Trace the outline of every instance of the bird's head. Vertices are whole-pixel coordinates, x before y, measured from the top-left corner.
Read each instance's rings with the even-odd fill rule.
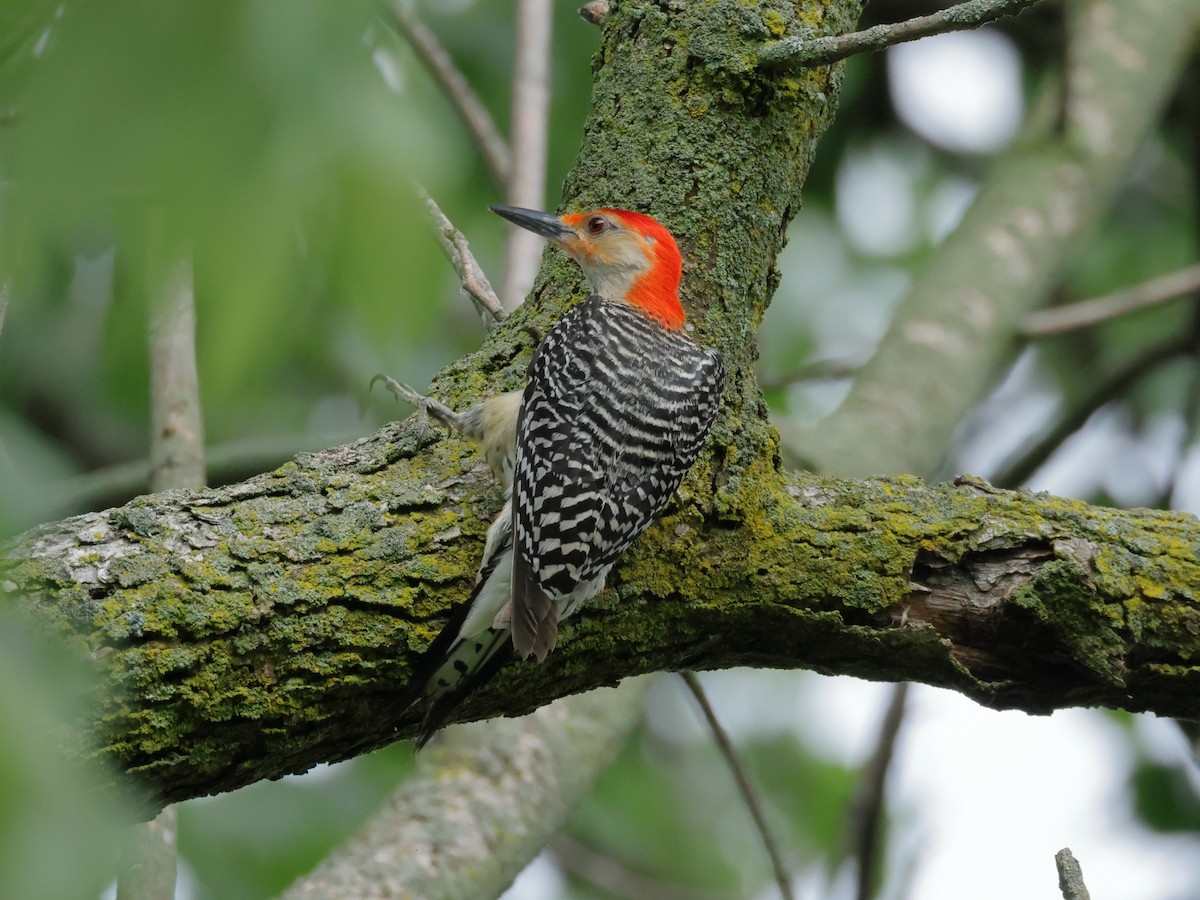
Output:
[[[559,216],[522,208],[494,205],[491,210],[513,223],[553,241],[578,262],[596,294],[608,299],[630,303],[671,329],[681,328],[686,320],[678,295],[682,268],[681,255],[669,231],[649,215],[625,210],[604,208],[582,213]]]

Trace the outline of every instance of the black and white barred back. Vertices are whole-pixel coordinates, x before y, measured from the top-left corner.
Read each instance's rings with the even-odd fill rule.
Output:
[[[517,654],[544,657],[554,645],[558,621],[601,590],[612,564],[665,506],[696,459],[717,411],[724,375],[719,354],[700,347],[682,331],[669,329],[632,306],[593,296],[568,312],[540,345],[531,363],[518,428],[513,504],[514,548],[511,628]]]
[[[540,661],[555,646],[558,622],[600,591],[614,562],[665,506],[696,459],[716,413],[725,374],[718,353],[701,348],[681,331],[670,330],[629,305],[592,296],[566,314],[533,354],[515,431],[515,461],[505,460],[502,472],[514,471],[510,497],[490,529],[475,588],[465,602],[456,605],[446,627],[422,657],[407,704],[422,697],[429,704],[417,746],[421,747],[463,702],[495,675],[515,650],[521,656],[536,655]]]

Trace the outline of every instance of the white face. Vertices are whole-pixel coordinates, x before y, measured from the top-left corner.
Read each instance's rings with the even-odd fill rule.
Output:
[[[613,299],[626,297],[634,282],[650,269],[653,250],[647,245],[650,239],[627,228],[603,215],[579,216],[579,222],[569,222],[576,233],[559,242],[563,249],[579,263],[596,294]]]

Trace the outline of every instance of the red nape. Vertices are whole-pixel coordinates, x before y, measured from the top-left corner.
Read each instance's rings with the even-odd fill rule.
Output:
[[[654,263],[647,272],[635,280],[629,291],[626,299],[669,328],[678,329],[684,325],[687,318],[678,298],[682,267],[682,258],[674,239],[668,230],[655,219],[642,213],[617,209],[602,209],[602,213],[610,215],[645,238],[654,255]]]

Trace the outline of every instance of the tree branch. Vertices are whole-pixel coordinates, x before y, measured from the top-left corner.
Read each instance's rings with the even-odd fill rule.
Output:
[[[858,861],[856,900],[869,900],[874,894],[880,859],[880,850],[886,801],[886,788],[897,741],[904,719],[909,682],[901,682],[893,687],[884,716],[881,722],[874,750],[864,769],[854,795],[847,827],[847,846]]]
[[[148,332],[150,367],[150,480],[152,491],[199,488],[205,484],[205,469],[202,414],[195,354],[195,304],[191,256],[173,262],[151,299]],[[117,879],[116,900],[171,900],[175,897],[177,864],[177,810],[167,806],[153,821],[136,825],[123,851]],[[161,222],[155,222],[151,230],[152,257],[163,252],[163,232]]]
[[[1190,266],[1107,295],[1032,312],[1026,318],[1021,330],[1025,338],[1040,338],[1089,327],[1142,309],[1150,306],[1200,291],[1200,263]]]
[[[1077,432],[1097,410],[1106,404],[1121,397],[1140,379],[1181,354],[1188,353],[1195,343],[1191,335],[1173,336],[1140,352],[1119,367],[1101,375],[1088,392],[1047,429],[1043,435],[1024,447],[1018,456],[1004,463],[992,480],[1005,487],[1015,487],[1024,484],[1070,436]]]
[[[1080,865],[1069,848],[1064,848],[1054,855],[1059,875],[1059,884],[1064,900],[1090,900],[1090,894],[1084,883]]]
[[[528,861],[519,849],[526,843],[543,847],[556,834],[591,787],[596,774],[609,765],[638,719],[649,679],[635,679],[614,690],[593,691],[569,704],[555,702],[523,720],[447,729],[418,758],[417,768],[367,826],[286,892],[282,900],[368,900],[372,898],[411,897],[445,900],[500,896]],[[451,807],[445,821],[434,815],[414,815],[414,811],[438,810]]]
[[[1189,717],[1200,714],[1196,682],[1200,652],[1200,526],[1192,516],[1168,512],[1111,510],[1048,496],[1003,492],[978,483],[926,487],[911,477],[854,482],[785,475],[762,465],[718,513],[704,487],[723,474],[704,463],[677,506],[630,551],[608,595],[565,630],[563,644],[545,665],[514,665],[465,709],[467,719],[522,714],[555,698],[651,670],[749,665],[811,668],[872,678],[916,680],[956,689],[989,706],[1045,712],[1065,705],[1101,705]],[[445,438],[418,449],[413,427],[392,426],[372,438],[300,459],[278,471],[222,490],[169,493],[36,529],[11,544],[1,582],[27,618],[91,653],[97,669],[97,697],[72,742],[81,752],[98,743],[108,759],[152,788],[147,808],[342,759],[415,733],[422,711],[396,709],[398,689],[442,621],[442,610],[468,588],[497,493],[457,440]]]
[[[1056,285],[1062,265],[1103,213],[1178,76],[1200,22],[1200,5],[1188,0],[1167,0],[1152,16],[1136,5],[1079,1],[1068,4],[1071,54],[1068,69],[1067,126],[1061,135],[1028,140],[996,162],[962,222],[917,276],[874,357],[861,368],[844,403],[815,428],[789,430],[785,435],[812,468],[848,476],[898,470],[926,474],[936,469],[963,414],[975,403],[1012,347],[1025,316]]]
[[[484,159],[496,187],[502,189],[508,184],[511,167],[511,158],[507,144],[484,105],[433,32],[409,9],[405,0],[392,0],[389,7],[392,23],[409,44],[451,101]]]
[[[482,268],[471,251],[465,235],[453,225],[430,195],[423,188],[417,187],[423,201],[440,245],[459,277],[462,288],[471,299],[485,325],[490,326],[503,321],[507,314]]]
[[[863,52],[875,52],[897,44],[949,32],[973,29],[1002,18],[1020,14],[1040,0],[970,0],[930,15],[913,18],[899,23],[883,24],[854,33],[816,38],[790,37],[764,45],[757,54],[760,64],[771,67],[792,68],[826,65]]]
[[[756,790],[737,751],[711,705],[697,675],[689,670],[679,673],[699,706],[723,758],[732,775],[766,851],[781,897],[785,900],[794,900],[794,895],[783,857],[763,809]]]

